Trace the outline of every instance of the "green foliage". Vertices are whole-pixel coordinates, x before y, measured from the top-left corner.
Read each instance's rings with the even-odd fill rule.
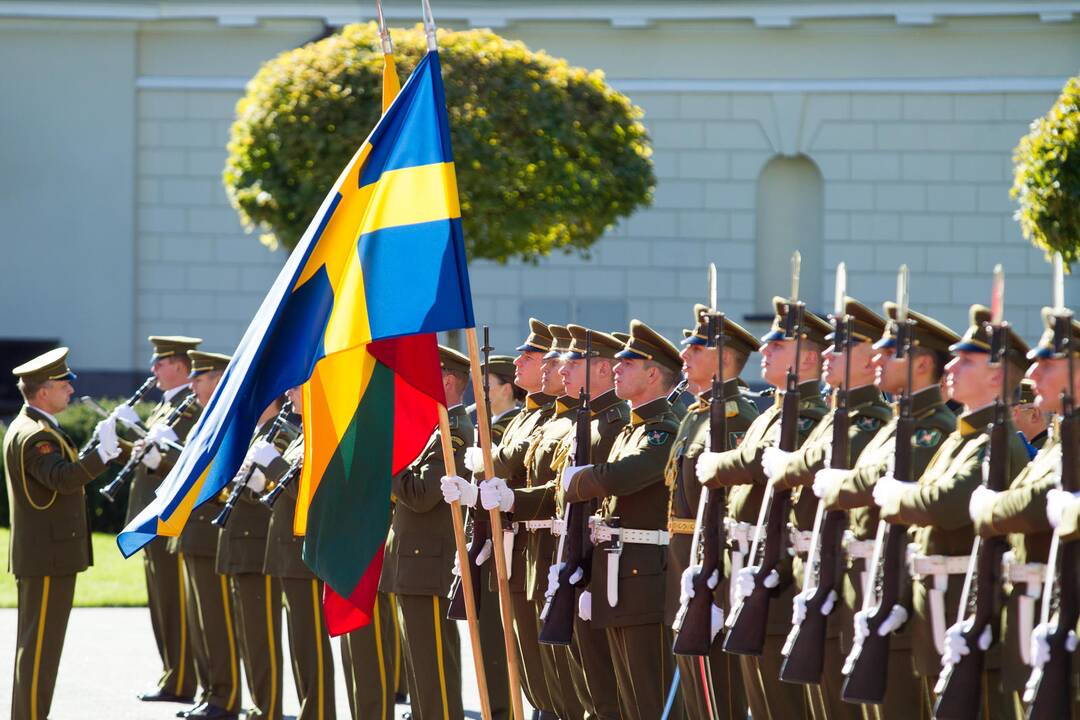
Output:
[[[95,531],[115,533],[122,529],[126,512],[128,491],[126,487],[119,493],[115,503],[109,503],[97,490],[113,479],[120,466],[114,463],[109,466],[105,474],[87,486],[86,491],[90,517],[91,529]],[[80,449],[90,438],[96,425],[102,418],[95,412],[81,403],[75,403],[58,415],[57,419],[65,432]],[[0,526],[10,526],[10,520],[7,494],[6,490],[0,494]],[[109,411],[124,400],[116,397],[116,399],[99,399],[99,403]],[[135,408],[139,415],[145,419],[153,407],[151,403],[140,403]],[[0,443],[2,443],[5,427],[0,422]],[[0,469],[3,464],[3,453],[0,453]]]
[[[1080,259],[1080,75],[1067,82],[1059,98],[1046,115],[1032,122],[1029,133],[1023,137],[1014,152],[1015,175],[1011,194],[1019,203],[1017,217],[1025,237],[1050,255],[1060,251],[1067,266]]]
[[[589,72],[483,29],[458,32],[439,31],[439,43],[455,157],[465,240],[471,258],[535,260],[558,249],[584,254],[609,225],[650,201],[654,181],[649,140],[638,108],[604,82],[602,71]],[[237,119],[232,128],[223,182],[246,227],[261,229],[264,244],[293,248],[339,173],[375,125],[380,115],[383,58],[375,24],[351,25],[331,37],[285,53],[263,65],[237,106]],[[393,31],[397,67],[403,81],[426,52],[423,28]]]

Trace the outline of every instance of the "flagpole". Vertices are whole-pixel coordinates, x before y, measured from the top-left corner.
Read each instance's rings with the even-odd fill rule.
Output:
[[[514,718],[525,718],[522,702],[517,648],[513,632],[513,620],[504,542],[502,514],[497,506],[489,511],[489,516],[496,572],[501,615],[508,668],[509,690]],[[472,327],[465,330],[474,397],[480,409],[483,398],[482,374],[476,328]],[[491,447],[490,420],[484,412],[477,412],[477,423],[483,458],[485,479],[495,477]],[[466,606],[471,601],[466,595]],[[471,584],[463,581],[462,586]]]
[[[491,709],[483,658],[477,612],[477,606],[472,583],[468,581],[469,566],[470,560],[467,549],[462,507],[458,500],[450,504],[458,566],[462,576],[461,586],[464,595],[466,614],[483,720],[492,720]],[[457,474],[446,405],[438,404],[440,439],[446,474],[452,476]],[[518,713],[515,718],[524,717]],[[484,413],[478,413],[479,418]]]

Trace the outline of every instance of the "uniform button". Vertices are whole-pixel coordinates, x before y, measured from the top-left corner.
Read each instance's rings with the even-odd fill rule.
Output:
[[[632,575],[637,575],[638,573],[638,571],[635,567],[631,572]]]
[[[250,532],[248,531],[244,531],[243,534],[245,537],[250,535]]]
[[[414,555],[419,555],[420,552],[419,549],[414,549]]]

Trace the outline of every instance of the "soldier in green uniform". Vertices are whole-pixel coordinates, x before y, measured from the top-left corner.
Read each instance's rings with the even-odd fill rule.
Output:
[[[185,569],[188,628],[196,672],[202,692],[199,703],[185,713],[187,718],[212,720],[238,717],[241,698],[239,659],[233,604],[226,577],[214,571],[219,529],[210,522],[221,511],[222,503],[213,499],[194,509],[179,536],[169,540],[171,552],[182,554]],[[227,355],[192,350],[187,352],[191,363],[191,388],[202,408],[206,407],[230,359]],[[175,463],[179,453],[172,449],[161,452],[167,462]],[[183,439],[171,431],[162,436],[174,442]]]
[[[197,681],[187,635],[187,618],[184,597],[182,561],[175,553],[169,552],[167,539],[155,538],[142,549],[151,624],[163,668],[156,687],[137,696],[143,701],[190,702],[194,699]],[[197,348],[202,339],[183,336],[150,336],[148,340],[153,348],[151,369],[162,397],[152,410],[145,423],[148,429],[163,423],[170,413],[190,396],[189,378],[190,366],[187,351]],[[135,469],[130,488],[125,523],[130,523],[151,501],[158,486],[171,469],[170,459],[153,449]],[[194,423],[197,413],[191,410],[173,424],[177,434],[185,435]],[[122,405],[115,408],[114,413],[123,415],[126,422],[133,423],[140,420],[132,408]]]
[[[861,608],[879,518],[872,494],[877,479],[887,473],[892,464],[897,424],[895,410],[892,419],[878,431],[854,462],[851,470],[824,468],[816,472],[813,491],[825,504],[826,510],[848,510],[849,528],[844,540],[847,562],[841,609],[846,613]],[[959,338],[952,330],[926,316],[910,311],[913,332],[911,397],[915,431],[912,440],[912,475],[918,478],[940,448],[942,440],[955,428],[955,416],[945,404],[940,386],[949,346]],[[908,627],[901,627],[891,638],[885,699],[881,705],[862,706],[863,718],[879,720],[911,717],[914,698],[918,697],[918,687],[911,660],[911,639]],[[887,301],[883,307],[889,321],[881,338],[874,346],[874,383],[881,391],[897,397],[907,389],[907,359],[896,360],[896,304]],[[853,642],[853,626],[845,621],[840,638],[842,651],[848,653]]]
[[[831,345],[824,351],[823,376],[835,399],[847,376],[851,386],[847,388],[849,465],[855,462],[878,431],[892,419],[892,410],[874,383],[873,344],[884,330],[885,320],[856,300],[849,297],[845,299],[844,314],[851,319],[851,368],[845,368],[847,355],[845,350]],[[799,590],[804,591],[805,562],[811,541],[818,500],[811,487],[816,472],[826,467],[831,456],[834,415],[832,410],[815,428],[797,452],[788,454],[775,447],[767,448],[763,457],[764,468],[776,489],[793,490],[792,501],[791,538],[795,555],[792,563],[794,580]],[[844,702],[841,697],[842,669],[845,656],[840,644],[841,627],[850,627],[852,616],[851,608],[831,614],[828,624],[822,684],[806,686],[810,716],[816,718],[861,718],[861,711],[856,705]],[[795,599],[792,628],[801,624],[809,598],[800,593]],[[824,339],[833,340],[835,335],[831,334]]]
[[[755,405],[741,390],[738,377],[758,345],[757,339],[734,321],[725,319],[722,396],[716,400],[712,396],[712,380],[718,369],[717,348],[709,346],[708,328],[709,308],[699,304],[694,307],[694,329],[685,333],[681,355],[689,389],[696,397],[679,427],[665,471],[665,479],[670,492],[667,527],[670,536],[666,582],[665,625],[671,627],[682,603],[694,596],[693,579],[700,571],[692,541],[701,490],[695,468],[698,457],[710,444],[710,407],[713,402],[724,402],[729,437],[724,440],[733,448],[759,413]],[[737,657],[722,652],[722,643],[715,642],[709,655],[708,676],[704,675],[705,667],[697,658],[675,656],[681,679],[679,689],[689,720],[744,720],[747,709]],[[725,614],[730,611],[727,583],[719,579],[714,594],[714,632],[719,632]]]
[[[524,408],[508,423],[499,443],[491,448],[495,475],[504,479],[511,489],[525,488],[528,481],[528,470],[525,460],[534,437],[554,412],[555,397],[543,391],[544,366],[556,361],[543,359],[551,346],[553,339],[547,325],[534,318],[530,318],[530,333],[516,349],[514,384],[526,393]],[[535,605],[529,601],[526,591],[526,544],[523,531],[519,535],[513,523],[506,523],[504,534],[504,546],[510,555],[508,566],[511,600],[514,616],[514,629],[519,655],[522,686],[529,703],[535,708],[539,717],[552,720],[556,715],[544,674],[537,635],[537,617]],[[471,447],[466,453],[468,468],[482,471],[482,462]],[[489,588],[494,588],[492,575]]]
[[[293,675],[300,705],[297,720],[334,720],[335,714],[332,652],[322,608],[322,585],[302,560],[303,537],[292,533],[300,478],[294,477],[274,503],[266,536],[263,572],[276,580],[282,593],[287,617]],[[261,482],[269,492],[295,467],[302,467],[304,451],[303,434],[297,434],[281,454],[265,452],[251,458],[254,465],[252,479],[257,486]],[[286,393],[297,413],[302,413],[301,389],[297,386]],[[390,688],[390,714],[384,711],[380,717],[388,717],[392,714],[393,688]]]
[[[1011,694],[1008,704],[1016,718],[1023,715],[1022,693],[1032,668],[1031,635],[1039,616],[1039,608],[1053,531],[1048,511],[1047,496],[1057,487],[1061,454],[1060,434],[1051,431],[1050,437],[1036,456],[1013,481],[1008,489],[998,494],[982,486],[973,492],[969,504],[969,511],[976,530],[983,538],[1007,536],[1010,548],[1003,562],[1003,580],[1008,598],[1002,639],[1002,660],[1001,681],[1004,690]],[[1048,307],[1042,312],[1047,328],[1037,346],[1027,355],[1034,363],[1028,372],[1035,395],[1033,403],[1037,413],[1061,413],[1061,393],[1067,389],[1068,379],[1065,357],[1055,356],[1053,340],[1053,315]],[[1072,322],[1073,337],[1080,341],[1080,324]]]
[[[571,324],[567,326],[573,338],[569,350],[563,354],[559,372],[566,396],[579,397],[585,383],[587,333],[591,335],[592,356],[589,361],[590,425],[590,457],[599,460],[607,457],[616,438],[630,419],[629,405],[614,392],[614,374],[615,356],[625,344],[608,334]],[[606,631],[579,615],[575,617],[572,643],[567,649],[575,688],[587,718],[610,719],[619,717],[618,693]],[[576,464],[576,417],[574,430],[563,438],[553,460],[553,468],[558,478],[566,468]],[[560,483],[555,486],[556,513],[551,533],[560,539],[565,533],[567,503]],[[563,566],[560,558],[555,557],[549,570],[547,595],[554,595],[558,576]],[[591,603],[591,592],[583,590],[578,603]]]
[[[553,562],[556,546],[550,531],[555,510],[555,490],[556,478],[554,464],[556,453],[563,438],[573,432],[577,398],[566,395],[559,369],[562,355],[569,350],[572,337],[566,327],[554,324],[547,326],[553,340],[542,366],[541,391],[556,398],[553,414],[532,438],[524,459],[526,470],[526,487],[512,489],[499,476],[480,484],[481,505],[488,510],[499,506],[504,512],[512,512],[516,531],[515,544],[525,544],[525,594],[532,607],[532,621],[538,630],[549,568]],[[550,701],[558,717],[567,720],[581,720],[585,713],[573,684],[573,677],[568,655],[551,646],[538,643],[540,662]]]
[[[668,537],[666,526],[667,491],[663,471],[679,424],[664,391],[681,372],[682,364],[677,348],[638,319],[630,325],[630,338],[616,356],[614,379],[615,394],[631,406],[631,421],[622,427],[606,459],[595,458],[595,464],[566,467],[561,479],[567,503],[599,499],[593,538],[595,544],[589,594],[582,593],[578,614],[606,633],[617,684],[621,717],[629,720],[660,717],[674,669],[670,629],[664,625],[664,586]]]
[[[444,504],[440,488],[441,478],[446,475],[440,434],[437,429],[415,462],[392,479],[392,490],[396,503],[385,550],[380,585],[381,592],[395,594],[402,631],[413,718],[419,720],[462,717],[460,649],[456,623],[446,619],[448,600],[445,595],[451,584],[453,560],[456,553],[450,509]],[[469,375],[469,360],[459,352],[440,346],[443,380],[456,467],[463,464],[465,448],[473,442],[473,429],[462,401]]]
[[[885,521],[913,526],[915,554],[911,557],[913,658],[922,684],[921,699],[928,713],[933,711],[935,685],[941,668],[941,654],[946,651],[946,629],[957,615],[974,534],[967,511],[971,494],[983,481],[983,460],[989,444],[988,426],[993,417],[994,401],[1002,386],[1001,372],[1007,372],[1006,385],[1011,396],[1026,368],[1027,345],[1009,329],[1005,363],[1000,366],[990,365],[988,326],[991,311],[977,304],[971,308],[971,325],[963,337],[949,348],[956,356],[946,367],[946,385],[953,400],[962,404],[965,412],[957,419],[957,425],[916,483],[903,483],[888,475],[879,478],[872,493]],[[987,718],[1013,717],[1000,689],[993,653],[987,660],[991,671],[986,679],[982,715]],[[1014,479],[1028,462],[1025,447],[1014,432],[1010,432],[1008,477]]]
[[[3,446],[7,493],[10,505],[11,527],[8,568],[16,577],[18,617],[11,705],[13,720],[45,720],[49,714],[77,576],[93,563],[84,487],[103,473],[108,463],[121,453],[112,422],[104,419],[96,428],[97,445],[81,456],[71,439],[62,430],[54,417],[68,406],[76,376],[67,366],[68,349],[61,346],[12,369],[25,403],[7,430]]]
[[[771,330],[761,338],[762,378],[776,389],[776,402],[755,419],[734,447],[722,453],[705,451],[700,454],[696,467],[699,482],[711,488],[728,488],[729,543],[731,554],[732,604],[740,600],[740,587],[753,582],[755,558],[747,558],[761,504],[764,500],[768,481],[762,462],[765,451],[776,443],[779,433],[783,390],[788,368],[797,366],[800,397],[798,424],[798,446],[802,444],[828,411],[819,391],[822,351],[828,343],[825,339],[831,328],[827,322],[807,310],[804,317],[800,357],[796,358],[796,339],[785,338],[784,331],[788,301],[776,296],[774,303],[776,314]],[[779,593],[770,603],[766,642],[761,657],[739,656],[744,686],[752,716],[760,717],[801,717],[806,713],[802,686],[779,681],[782,646],[790,628],[792,602],[795,594],[789,562],[786,557],[779,571],[771,578]]]
[[[260,416],[249,450],[234,482],[251,474],[226,524],[219,533],[215,572],[227,577],[234,604],[239,649],[254,709],[247,712],[248,717],[276,720],[282,716],[282,654],[280,621],[282,598],[280,585],[274,577],[263,572],[268,530],[271,517],[271,510],[257,500],[265,488],[265,475],[255,474],[253,464],[267,465],[283,451],[299,433],[294,426],[275,427],[274,423],[282,405],[282,399],[275,399]],[[232,484],[223,489],[221,496],[227,500]],[[273,431],[275,435],[271,442],[268,434]]]

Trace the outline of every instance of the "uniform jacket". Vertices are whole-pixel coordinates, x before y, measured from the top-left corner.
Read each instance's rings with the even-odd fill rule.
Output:
[[[567,503],[602,498],[598,514],[600,522],[618,518],[621,528],[644,530],[666,530],[668,489],[664,481],[664,469],[678,430],[678,421],[667,400],[662,397],[633,409],[630,422],[621,429],[606,460],[584,468],[575,475],[566,494]],[[613,627],[660,623],[664,620],[665,574],[667,566],[667,548],[659,545],[623,544],[618,571],[618,605],[610,608],[606,593],[608,569],[607,551],[612,543],[597,543],[594,550],[591,589],[593,594],[592,621],[594,628]]]
[[[155,470],[151,470],[141,463],[135,469],[130,488],[125,523],[129,523],[154,500],[156,490],[176,462],[178,455],[173,451],[162,453],[161,463]],[[169,401],[162,400],[152,410],[145,423],[148,428],[156,424],[163,423],[172,411],[181,405],[191,394],[191,389],[185,388],[176,393]],[[199,415],[199,410],[191,406],[172,427],[178,438],[185,438],[190,431]]]
[[[262,574],[266,552],[266,543],[272,511],[259,501],[259,496],[247,487],[241,493],[226,526],[219,531],[216,561],[216,573],[230,575],[243,573]],[[287,427],[276,434],[274,445],[279,452],[283,452],[297,435]],[[273,418],[257,429],[252,438],[251,445],[261,439],[265,439],[273,424]],[[223,489],[220,498],[227,499],[232,490],[232,482]]]
[[[453,561],[456,553],[450,504],[444,502],[440,486],[441,477],[446,474],[439,432],[437,428],[416,461],[392,479],[391,490],[397,501],[386,543],[380,585],[380,591],[409,595],[445,596],[451,585]],[[456,467],[464,468],[464,449],[473,443],[474,431],[465,408],[459,404],[449,410],[449,423]]]
[[[180,552],[193,557],[216,558],[219,533],[219,528],[212,524],[212,520],[218,515],[223,507],[223,502],[216,496],[193,510],[186,524],[178,537],[170,538],[168,548],[170,552]],[[182,436],[185,442],[188,437]]]
[[[10,507],[11,528],[8,569],[18,577],[33,577],[76,574],[92,564],[92,556],[87,507],[84,487],[105,471],[105,464],[96,451],[79,458],[74,442],[43,413],[25,404],[8,429],[4,439],[5,476]]]
[[[515,406],[493,419],[490,428],[490,435],[493,451],[505,437],[507,429],[522,412],[522,407]],[[467,532],[472,543],[472,528],[478,517],[486,524],[489,520],[489,513],[478,505],[468,510],[468,523]],[[491,589],[497,592],[497,579],[495,570],[494,560],[481,567],[481,577],[487,576],[487,580]],[[473,473],[474,482],[481,482],[484,478],[484,472]],[[480,582],[484,582],[483,578]]]
[[[277,499],[272,509],[266,537],[263,572],[269,576],[304,579],[314,579],[314,575],[302,559],[304,536],[296,536],[293,532],[294,517],[298,495],[299,478],[294,478]],[[304,453],[303,434],[295,437],[279,458],[275,458],[263,472],[267,479],[267,490],[272,490],[284,477],[293,465],[302,465]]]

